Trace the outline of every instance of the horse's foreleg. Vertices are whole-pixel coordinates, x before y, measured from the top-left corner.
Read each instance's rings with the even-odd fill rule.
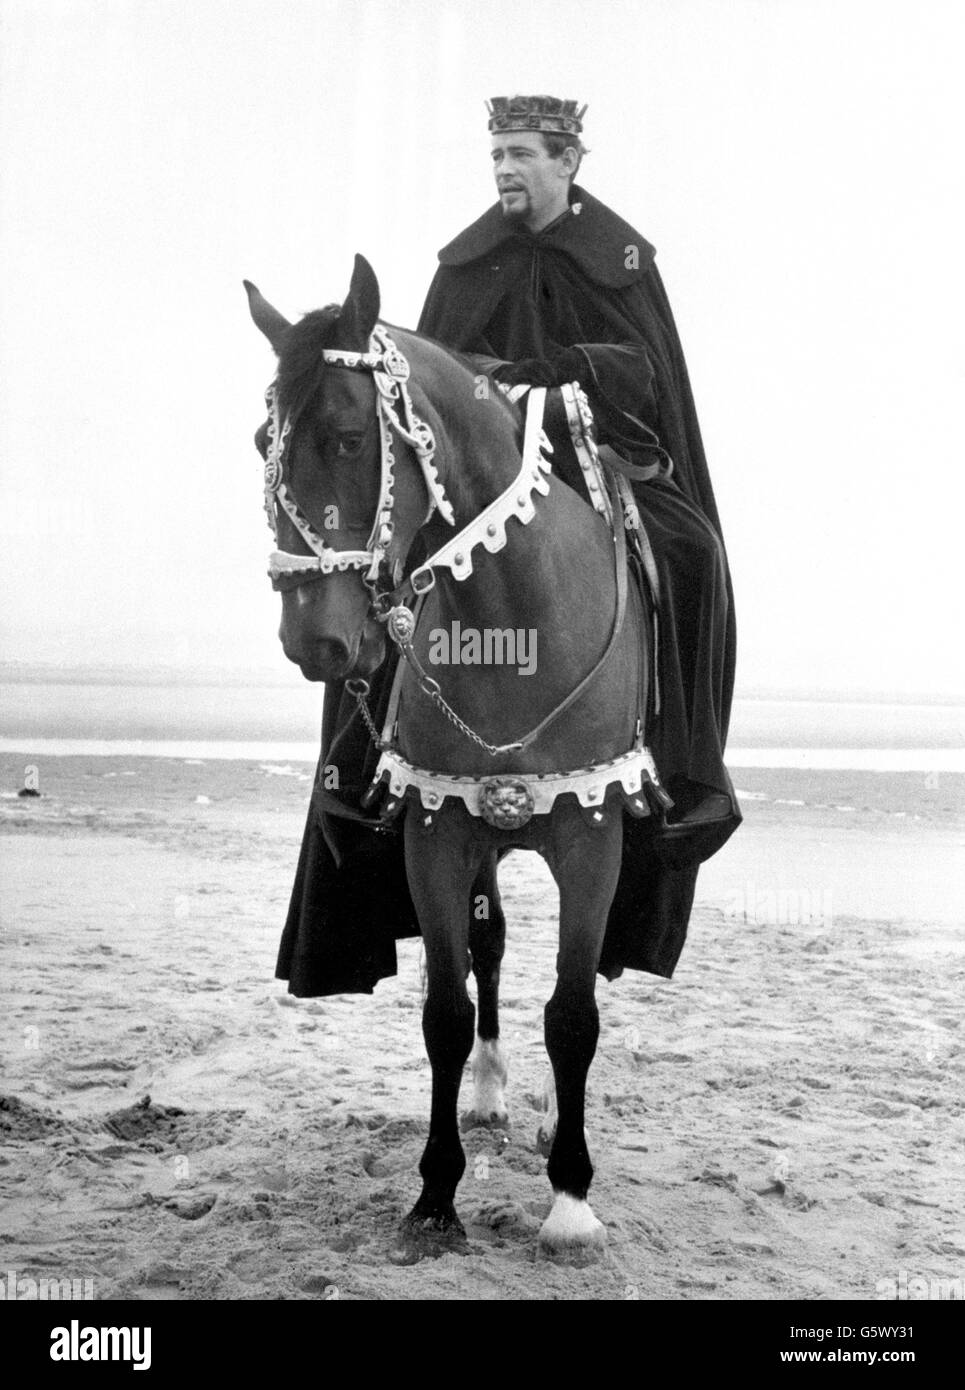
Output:
[[[424,1185],[419,1199],[403,1225],[403,1245],[410,1259],[464,1244],[464,1231],[454,1209],[454,1193],[466,1166],[458,1129],[457,1100],[463,1069],[472,1045],[475,1011],[467,991],[468,930],[465,903],[479,863],[471,848],[440,826],[430,848],[417,827],[406,826],[406,860],[410,891],[417,911],[426,951],[427,989],[423,1013],[423,1034],[432,1071],[432,1093],[429,1137],[419,1166]]]
[[[477,1035],[472,1057],[473,1103],[462,1119],[463,1130],[482,1125],[504,1128],[509,1124],[504,1091],[509,1073],[499,1037],[498,999],[500,970],[505,947],[505,919],[500,902],[496,874],[496,855],[490,854],[472,885],[469,907],[469,944],[478,997]]]
[[[599,1015],[595,997],[595,980],[608,914],[619,876],[622,847],[622,821],[617,816],[610,824],[588,832],[582,825],[561,826],[549,862],[560,889],[560,941],[556,986],[545,1010],[545,1038],[555,1081],[558,1120],[546,1170],[555,1194],[554,1205],[539,1234],[539,1248],[543,1254],[573,1256],[602,1249],[606,1239],[604,1227],[593,1214],[586,1197],[594,1173],[586,1142],[584,1123],[586,1078],[599,1040]]]

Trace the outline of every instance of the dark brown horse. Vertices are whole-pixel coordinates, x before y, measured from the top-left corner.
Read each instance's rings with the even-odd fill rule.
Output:
[[[456,1114],[461,1077],[473,1046],[475,1011],[466,988],[470,966],[477,980],[479,1005],[471,1120],[505,1125],[506,1066],[498,1038],[498,986],[506,930],[495,879],[498,854],[513,846],[542,854],[560,889],[557,983],[545,1010],[545,1038],[555,1084],[541,1132],[555,1201],[538,1237],[541,1253],[578,1257],[602,1248],[606,1233],[586,1202],[593,1171],[584,1132],[585,1084],[600,1030],[594,991],[604,932],[622,866],[623,809],[649,815],[646,794],[659,800],[645,771],[616,785],[602,765],[637,752],[647,762],[639,720],[649,676],[639,637],[646,621],[637,587],[626,584],[620,519],[614,529],[577,492],[553,476],[515,406],[479,376],[473,364],[412,333],[378,324],[379,290],[372,268],[359,256],[343,308],[317,311],[292,326],[248,284],[251,315],[280,357],[270,422],[256,436],[268,463],[268,499],[280,548],[272,572],[282,595],[281,645],[310,681],[344,682],[359,699],[387,651],[387,629],[403,649],[391,765],[385,774],[388,809],[403,810],[407,874],[425,945],[428,979],[422,1027],[433,1076],[430,1133],[420,1166],[423,1191],[403,1226],[403,1246],[412,1258],[465,1242],[453,1199],[466,1164]],[[509,633],[527,637],[527,660],[513,663],[493,654]],[[575,771],[558,796],[538,777]],[[423,603],[411,639],[406,606],[415,593]],[[411,572],[416,541],[429,563]],[[418,786],[411,769],[429,770]]]

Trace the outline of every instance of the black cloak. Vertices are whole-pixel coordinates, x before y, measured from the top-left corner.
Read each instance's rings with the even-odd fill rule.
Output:
[[[452,349],[511,360],[548,357],[554,348],[586,344],[643,344],[652,365],[654,380],[642,379],[638,414],[654,428],[674,462],[674,482],[720,532],[720,525],[682,349],[651,244],[601,202],[574,185],[569,212],[538,235],[508,223],[498,203],[439,252],[440,265],[428,293],[417,330]]]
[[[674,463],[673,481],[648,483],[635,488],[658,563],[664,592],[660,652],[663,711],[649,742],[672,796],[693,783],[714,787],[732,798],[733,819],[689,860],[660,859],[657,820],[626,817],[623,870],[610,915],[599,970],[611,980],[630,967],[670,978],[683,946],[696,885],[696,861],[715,851],[739,823],[740,815],[722,758],[733,688],[735,641],[731,593],[717,512],[682,350],[651,245],[603,204],[574,186],[568,213],[537,236],[507,223],[498,203],[444,249],[417,329],[448,348],[499,359],[550,358],[555,350],[594,343],[593,360],[607,379],[606,344],[613,345],[610,381],[618,381],[620,402],[654,430]],[[396,973],[395,939],[419,934],[416,916],[408,893],[400,829],[376,830],[360,805],[378,756],[343,685],[326,687],[321,759],[276,972],[298,996],[371,991],[380,978]],[[394,664],[392,655],[370,681],[376,724],[380,726]],[[713,553],[714,575],[704,577],[699,602],[686,589],[693,564]],[[650,367],[628,382],[626,344],[644,345]],[[325,769],[339,768],[338,791],[325,788]]]
[[[720,524],[682,349],[651,245],[627,223],[579,187],[571,189],[569,210],[538,235],[507,221],[498,203],[438,253],[440,262],[419,323],[419,331],[451,349],[497,359],[550,361],[564,352],[563,379],[571,379],[573,353],[563,351],[580,345],[594,377],[580,376],[596,409],[594,387],[605,386],[610,401],[645,423],[674,462],[672,479],[636,484],[634,489],[659,568],[661,585],[659,671],[661,711],[647,735],[661,776],[682,812],[690,808],[709,787],[729,797],[733,816],[721,829],[693,837],[693,862],[709,857],[739,824],[740,814],[723,760],[733,690],[736,643],[732,592]]]

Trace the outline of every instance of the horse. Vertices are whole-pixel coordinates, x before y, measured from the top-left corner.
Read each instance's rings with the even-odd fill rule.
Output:
[[[512,847],[541,854],[560,889],[557,977],[543,1016],[551,1072],[539,1143],[554,1199],[537,1237],[538,1255],[572,1261],[600,1258],[607,1232],[587,1201],[593,1173],[584,1124],[586,1082],[600,1032],[595,983],[606,923],[620,875],[625,811],[643,817],[667,804],[643,739],[652,663],[640,635],[647,622],[645,595],[627,577],[625,538],[616,489],[599,505],[606,482],[584,462],[589,490],[585,497],[553,473],[537,407],[524,413],[469,360],[426,338],[381,322],[379,282],[365,258],[357,255],[347,299],[291,324],[246,280],[250,314],[278,356],[278,374],[268,394],[269,416],[255,437],[266,464],[266,504],[278,544],[269,570],[281,597],[280,641],[286,655],[310,681],[345,683],[378,738],[364,695],[392,640],[401,653],[382,744],[380,787],[388,812],[402,813],[406,872],[425,950],[424,1040],[432,1072],[430,1130],[419,1167],[423,1188],[400,1230],[400,1249],[408,1260],[468,1247],[454,1198],[466,1165],[457,1110],[461,1078],[472,1052],[473,1105],[463,1122],[506,1126],[507,1061],[499,1037],[498,996],[506,929],[497,880],[497,860]],[[539,670],[484,655],[486,633],[529,633]],[[475,660],[460,659],[467,632],[479,636]],[[441,634],[453,634],[449,665],[438,659]],[[477,984],[478,1019],[466,985],[470,968]]]

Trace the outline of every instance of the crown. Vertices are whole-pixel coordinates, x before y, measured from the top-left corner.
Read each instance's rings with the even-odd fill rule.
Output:
[[[494,97],[486,104],[489,115],[488,129],[494,133],[518,130],[539,131],[579,135],[583,128],[582,122],[587,106],[577,109],[578,103],[574,100],[564,100],[548,95],[516,95],[511,97]]]

